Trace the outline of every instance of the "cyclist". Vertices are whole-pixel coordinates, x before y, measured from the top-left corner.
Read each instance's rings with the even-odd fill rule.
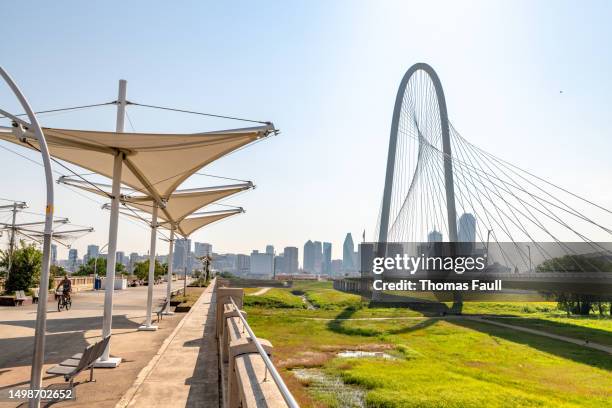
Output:
[[[55,291],[59,291],[61,286],[62,290],[62,295],[66,300],[70,299],[70,293],[72,289],[72,288],[71,282],[67,275],[64,275],[64,277],[62,281],[61,281]]]

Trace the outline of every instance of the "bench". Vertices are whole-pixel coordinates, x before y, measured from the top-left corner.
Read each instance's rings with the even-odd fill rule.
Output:
[[[16,291],[15,304],[21,306],[19,305],[23,305],[23,302],[28,299],[27,298],[23,290],[18,290],[20,291]]]
[[[32,303],[34,304],[38,303],[39,297],[39,290],[40,289],[36,288],[32,290]]]
[[[167,300],[159,306],[158,310],[156,310],[157,318],[158,323],[162,318],[164,312],[164,310],[165,312],[167,307],[169,310],[170,305],[170,301],[168,300]]]
[[[81,353],[75,354],[69,359],[63,361],[58,365],[52,367],[45,372],[48,374],[63,375],[65,380],[70,382],[70,386],[73,386],[73,380],[79,373],[88,369],[90,370],[90,382],[94,382],[93,375],[94,367],[96,360],[101,357],[109,342],[111,336],[108,336],[99,342],[89,346]]]

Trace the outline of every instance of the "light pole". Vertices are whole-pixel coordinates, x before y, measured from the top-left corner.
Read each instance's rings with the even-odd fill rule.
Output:
[[[16,96],[28,116],[30,124],[12,115],[2,112],[6,116],[12,119],[22,132],[30,128],[38,142],[45,174],[46,190],[46,200],[42,265],[39,286],[39,299],[37,310],[34,344],[30,383],[30,389],[40,389],[42,385],[42,371],[44,360],[47,303],[49,279],[50,255],[53,222],[54,198],[53,180],[50,157],[44,135],[35,115],[25,97],[7,72],[0,66],[0,74]],[[29,401],[30,407],[36,408],[40,406],[40,397],[37,395]]]

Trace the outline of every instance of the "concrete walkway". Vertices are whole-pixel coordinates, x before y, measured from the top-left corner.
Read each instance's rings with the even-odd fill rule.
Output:
[[[217,347],[215,336],[215,296],[213,291],[214,281],[206,289],[172,334],[166,340],[157,354],[141,372],[133,385],[116,406],[116,408],[131,407],[196,407],[219,408],[219,386],[218,379],[219,373]]]

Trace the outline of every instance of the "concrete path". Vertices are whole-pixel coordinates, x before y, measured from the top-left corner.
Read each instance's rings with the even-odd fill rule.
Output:
[[[559,335],[539,330],[527,328],[522,326],[512,325],[495,321],[479,317],[470,317],[464,316],[465,319],[481,322],[501,327],[507,328],[532,334],[552,338],[558,340],[563,341],[590,348],[606,352],[612,355],[612,347],[592,342]]]
[[[219,373],[217,347],[215,336],[215,296],[213,291],[214,280],[194,305],[190,311],[162,345],[158,353],[140,373],[133,385],[115,407],[196,407],[219,408]]]
[[[270,290],[271,289],[273,289],[270,287],[264,287],[255,292],[250,294],[250,296],[259,296],[264,294]]]

